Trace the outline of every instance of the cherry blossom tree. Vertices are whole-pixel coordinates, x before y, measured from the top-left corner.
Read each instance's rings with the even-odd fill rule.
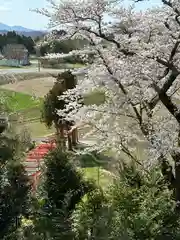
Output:
[[[180,120],[179,98],[178,91],[180,87],[180,51],[179,47],[180,41],[180,4],[178,0],[162,0],[163,5],[159,7],[142,12],[135,11],[134,6],[125,8],[122,1],[114,0],[70,0],[62,1],[48,0],[52,7],[49,9],[42,9],[37,11],[49,17],[51,26],[66,26],[69,38],[80,36],[89,40],[91,44],[88,49],[96,52],[96,56],[92,64],[88,66],[88,71],[83,80],[78,82],[77,88],[66,92],[65,97],[74,94],[84,94],[97,88],[104,91],[106,99],[104,103],[99,106],[95,105],[84,106],[83,108],[75,107],[68,118],[75,118],[75,120],[87,122],[96,132],[96,143],[93,148],[100,151],[111,149],[119,156],[123,152],[140,167],[145,171],[155,165],[160,164],[162,167],[162,172],[171,185],[175,189],[177,201],[180,201]],[[138,155],[136,150],[141,143],[144,142],[143,153],[143,160]],[[107,22],[106,19],[111,19],[111,22]],[[81,57],[85,58],[86,54]]]

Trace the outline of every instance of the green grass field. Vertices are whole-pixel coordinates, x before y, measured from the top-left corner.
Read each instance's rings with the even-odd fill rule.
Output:
[[[109,168],[110,164],[112,161],[112,159],[108,157],[103,154],[95,153],[96,152],[91,152],[91,154],[84,154],[80,156],[78,154],[77,158],[74,159],[74,163],[78,168],[85,178],[86,179],[90,179],[94,180],[96,184],[104,188],[106,188],[111,184],[113,183],[114,177],[112,173],[110,172]],[[80,148],[84,149],[86,147],[82,145],[80,145],[79,148],[80,150]]]
[[[24,122],[22,123],[24,124],[19,127],[25,126],[28,128],[31,134],[32,138],[41,137],[50,134],[54,132],[54,128],[48,130],[44,124],[40,122],[41,112],[41,108],[43,99],[39,98],[35,99],[32,98],[32,96],[22,93],[8,90],[0,89],[0,98],[4,100],[9,110],[13,112],[23,118]]]
[[[33,108],[37,108],[41,105],[42,99],[36,98],[38,99],[34,99],[32,96],[22,93],[13,91],[2,89],[0,89],[0,97],[5,99],[5,101],[7,105],[10,109],[10,110],[15,111],[27,110]]]

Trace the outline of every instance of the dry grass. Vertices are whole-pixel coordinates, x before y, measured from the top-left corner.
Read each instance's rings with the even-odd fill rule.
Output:
[[[0,85],[4,85],[9,83],[22,81],[34,79],[45,78],[49,77],[51,73],[54,73],[54,71],[50,71],[49,73],[47,72],[32,72],[18,73],[14,73],[0,74]]]
[[[6,84],[1,86],[1,88],[18,92],[21,92],[25,94],[32,95],[30,96],[42,97],[48,93],[48,92],[52,87],[54,83],[54,78],[52,77],[47,77],[45,78],[37,78],[29,80],[17,82]]]
[[[55,131],[54,127],[53,127],[50,129],[47,128],[44,124],[39,121],[34,121],[36,122],[30,122],[25,124],[26,127],[29,131],[33,139],[34,138],[38,138],[46,136],[50,134],[53,134]]]

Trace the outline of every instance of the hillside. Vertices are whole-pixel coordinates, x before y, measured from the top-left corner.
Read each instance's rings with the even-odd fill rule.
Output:
[[[36,30],[26,28],[22,26],[10,26],[3,23],[0,23],[0,34],[5,34],[9,31],[14,31],[20,35],[23,35],[28,37],[29,36],[33,37],[42,36],[46,34],[46,31]]]

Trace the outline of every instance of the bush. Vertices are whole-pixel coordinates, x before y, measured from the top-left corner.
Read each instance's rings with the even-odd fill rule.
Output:
[[[9,118],[10,123],[8,128],[0,135],[0,239],[7,240],[16,239],[14,234],[21,225],[21,220],[22,216],[29,216],[29,196],[31,185],[30,187],[29,179],[24,168],[24,166],[21,161],[24,157],[25,150],[29,143],[29,139],[26,138],[26,134],[22,135],[19,131],[17,132],[13,125],[16,124]],[[6,112],[6,114],[11,113],[4,105],[0,105],[0,112]]]
[[[44,44],[39,47],[39,49],[41,56],[45,56],[48,53],[68,53],[74,50],[80,49],[85,48],[83,47],[89,44],[89,42],[87,40],[83,39],[69,39],[58,41],[60,40],[55,40],[53,39],[52,41],[44,43]]]
[[[146,177],[136,171],[132,168],[126,168],[122,178],[120,178],[106,194],[101,191],[96,191],[87,195],[85,201],[81,202],[73,213],[73,222],[72,226],[77,240],[93,239],[132,240],[139,240],[176,239],[180,239],[180,222],[179,215],[175,210],[175,203],[172,199],[172,194],[168,189],[158,171],[153,171],[150,176]]]
[[[79,56],[71,55],[67,55],[69,54],[65,55],[60,58],[48,58],[50,59],[44,58],[40,58],[41,66],[44,68],[62,68],[61,65],[64,66],[62,65],[69,64],[75,64],[80,63],[78,64],[83,64],[83,62]]]

